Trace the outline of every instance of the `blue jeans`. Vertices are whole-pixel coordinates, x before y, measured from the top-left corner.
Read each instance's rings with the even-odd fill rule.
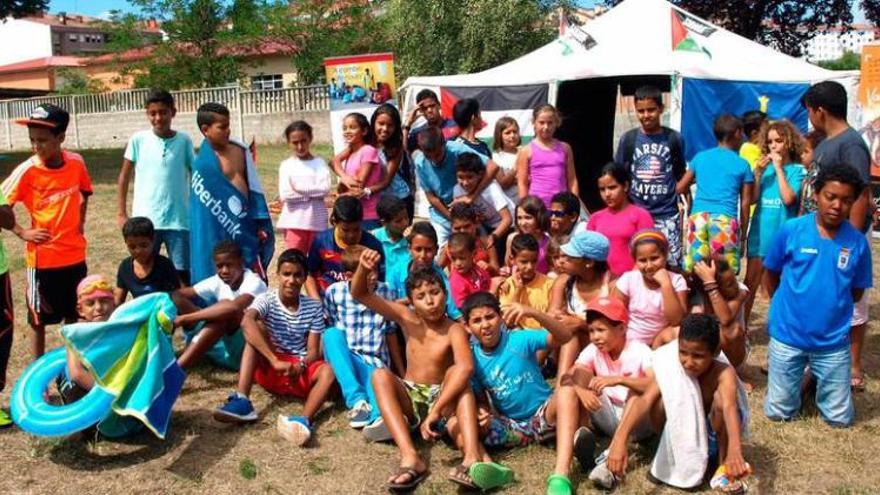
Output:
[[[850,349],[848,345],[833,350],[817,351],[808,351],[789,346],[771,338],[768,347],[768,385],[764,403],[764,412],[770,420],[791,420],[801,408],[801,383],[806,365],[809,364],[817,384],[816,397],[816,404],[824,421],[835,427],[845,427],[853,424],[855,417],[855,410],[850,386],[851,370],[851,360]]]
[[[325,330],[322,335],[325,359],[330,365],[340,386],[347,408],[352,409],[359,401],[367,401],[371,407],[370,422],[378,418],[380,413],[371,381],[372,372],[376,369],[373,365],[366,363],[363,358],[349,349],[345,331],[331,326]]]
[[[165,244],[167,256],[172,262],[176,270],[181,271],[189,271],[189,232],[184,230],[160,230],[155,230],[154,253],[158,254],[163,243]]]

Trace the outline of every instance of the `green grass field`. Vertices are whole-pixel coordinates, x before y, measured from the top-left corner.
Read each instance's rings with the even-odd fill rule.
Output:
[[[53,440],[32,437],[14,428],[0,432],[0,493],[204,493],[227,494],[273,493],[294,494],[380,493],[389,474],[398,463],[394,445],[368,445],[357,432],[348,427],[344,408],[329,402],[319,420],[315,444],[302,450],[288,445],[275,433],[276,416],[300,411],[301,403],[271,396],[255,386],[253,400],[261,417],[258,423],[243,428],[214,423],[210,414],[235,386],[235,374],[202,366],[192,371],[177,403],[168,437],[164,442],[146,433],[119,443],[96,438]],[[759,298],[752,324],[756,343],[745,374],[755,387],[749,398],[752,410],[752,434],[744,451],[755,472],[752,483],[753,493],[876,493],[880,482],[880,471],[872,468],[880,431],[880,380],[870,379],[867,392],[856,395],[857,426],[844,430],[831,429],[819,419],[813,407],[807,407],[803,419],[787,424],[769,423],[760,411],[767,379],[759,370],[766,362],[766,339],[762,325],[767,302]],[[100,272],[114,278],[118,262],[127,255],[115,222],[115,182],[123,150],[84,150],[96,192],[88,207],[89,272]],[[0,394],[0,404],[6,407],[13,382],[29,361],[29,330],[25,321],[23,244],[11,234],[2,234],[10,258],[17,322],[7,390]],[[498,459],[516,470],[517,482],[503,493],[541,494],[554,463],[554,450],[548,446],[534,446],[498,454]],[[455,493],[457,488],[444,477],[460,458],[455,451],[442,444],[432,446],[421,443],[423,456],[428,459],[433,473],[417,493]],[[270,198],[277,192],[277,165],[287,154],[285,148],[264,146],[258,150],[261,178]],[[644,479],[650,451],[637,449],[632,470],[620,493],[673,492],[658,489]],[[872,292],[871,329],[866,344],[866,371],[875,375],[880,361],[880,335],[877,324],[877,291]],[[0,176],[5,177],[27,154],[0,154]],[[579,494],[593,492],[585,476],[574,475]],[[48,349],[61,344],[56,328],[48,330]],[[316,153],[327,158],[328,146],[315,146]],[[25,213],[17,207],[18,220],[27,225]]]

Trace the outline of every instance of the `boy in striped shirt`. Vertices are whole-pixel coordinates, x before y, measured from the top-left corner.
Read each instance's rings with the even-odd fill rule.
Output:
[[[320,339],[325,327],[323,310],[320,302],[300,293],[307,275],[306,257],[300,250],[288,249],[278,258],[277,271],[279,288],[260,295],[246,311],[241,322],[246,344],[242,357],[237,391],[230,395],[226,403],[214,412],[215,419],[223,422],[246,423],[257,421],[258,417],[248,396],[255,381],[270,393],[280,395],[291,395],[305,400],[302,415],[279,416],[277,424],[281,436],[301,447],[312,437],[312,419],[323,404],[335,382],[332,368],[320,357]]]

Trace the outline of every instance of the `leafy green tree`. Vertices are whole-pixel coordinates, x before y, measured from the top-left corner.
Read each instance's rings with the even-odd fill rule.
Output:
[[[3,0],[0,4],[0,19],[5,19],[10,16],[14,18],[19,18],[49,9],[50,0]]]
[[[842,56],[837,59],[826,61],[822,61],[818,62],[818,65],[829,70],[859,70],[861,66],[861,59],[859,54],[846,50]]]
[[[448,74],[479,71],[504,63],[535,49],[553,39],[557,33],[557,25],[551,14],[555,8],[568,6],[570,2],[531,0],[498,0],[491,2],[479,0],[389,0],[386,4],[383,19],[389,46],[395,53],[398,73],[401,78],[416,75]]]
[[[61,81],[60,86],[56,88],[55,93],[61,95],[72,95],[101,93],[108,90],[105,84],[99,80],[88,76],[82,69],[68,68],[62,68],[57,71],[57,79]]]

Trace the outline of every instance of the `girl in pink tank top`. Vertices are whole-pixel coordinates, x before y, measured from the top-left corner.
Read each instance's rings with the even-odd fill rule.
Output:
[[[579,192],[575,171],[572,151],[569,145],[558,140],[553,137],[560,123],[558,111],[551,105],[543,105],[535,110],[533,117],[535,137],[528,145],[520,150],[517,159],[517,176],[520,198],[530,195],[539,197],[549,210],[553,194],[564,191],[569,191],[578,196]]]

